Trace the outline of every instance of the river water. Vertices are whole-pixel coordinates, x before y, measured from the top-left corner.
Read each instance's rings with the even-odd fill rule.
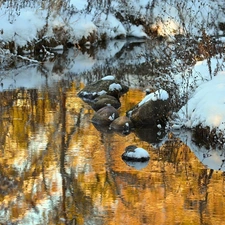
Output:
[[[160,77],[167,72],[171,65],[165,54],[171,45],[148,43],[140,40],[118,41],[108,43],[99,49],[87,49],[83,52],[76,49],[70,49],[64,53],[56,52],[54,58],[47,58],[44,63],[26,62],[22,60],[1,71],[0,114],[1,112],[0,129],[0,224],[68,224],[79,225],[86,224],[107,225],[132,224],[136,225],[153,224],[225,224],[225,199],[224,168],[225,154],[224,149],[214,148],[200,144],[195,142],[191,132],[186,130],[172,131],[146,129],[136,130],[127,136],[94,127],[91,121],[94,112],[89,105],[77,97],[77,93],[87,84],[97,80],[106,75],[112,74],[130,87],[129,92],[121,98],[120,115],[124,115],[126,111],[139,102],[145,95],[144,90],[154,80],[160,85]],[[134,163],[124,162],[121,157],[127,145],[136,145],[147,150],[151,156],[148,163]]]

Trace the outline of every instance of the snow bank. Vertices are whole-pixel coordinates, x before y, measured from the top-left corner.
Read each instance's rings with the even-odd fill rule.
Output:
[[[204,127],[209,126],[211,129],[216,128],[221,131],[225,129],[225,71],[220,72],[209,81],[201,85],[196,89],[194,94],[192,98],[188,101],[187,105],[184,106],[179,110],[178,115],[184,126],[188,128],[194,128],[199,125],[201,125]]]
[[[1,20],[0,29],[1,30],[0,35],[0,41],[9,42],[10,42],[14,41],[15,45],[20,46],[24,46],[36,39],[38,36],[38,32],[43,29],[46,23],[45,20],[46,14],[47,16],[47,11],[43,10],[38,10],[27,7],[20,10],[20,15],[15,17],[14,20],[9,20],[8,10],[3,4],[0,9],[0,15]]]
[[[215,56],[208,61],[206,60],[195,63],[197,64],[191,69],[189,69],[188,76],[184,73],[183,77],[181,74],[176,74],[174,77],[176,83],[179,91],[182,95],[186,94],[188,97],[187,102],[178,112],[173,114],[172,127],[174,129],[179,129],[182,127],[193,129],[199,126],[203,128],[210,127],[210,132],[215,129],[217,134],[221,133],[224,134],[225,126],[225,84],[224,57],[219,56]]]
[[[95,20],[95,24],[96,24],[98,28],[98,32],[99,36],[101,36],[105,35],[107,39],[108,38],[113,39],[117,37],[126,37],[126,30],[123,25],[113,14],[109,13],[108,15],[104,13],[101,13]]]
[[[73,43],[77,43],[84,37],[86,38],[92,34],[96,34],[95,38],[98,39],[123,37],[132,36],[140,38],[148,38],[147,32],[155,30],[159,36],[173,36],[177,34],[184,34],[188,33],[199,36],[201,30],[205,28],[208,34],[213,35],[217,34],[219,21],[224,23],[225,14],[223,8],[223,1],[217,0],[217,4],[209,0],[203,2],[198,0],[181,2],[177,0],[167,1],[155,1],[147,0],[139,1],[137,0],[124,3],[122,2],[112,1],[109,12],[105,14],[106,6],[104,10],[95,3],[89,11],[87,10],[88,2],[79,0],[72,0],[66,9],[56,11],[56,9],[49,13],[48,7],[42,9],[39,5],[13,10],[17,11],[9,17],[10,13],[5,2],[1,4],[0,13],[1,22],[0,29],[0,40],[6,42],[14,41],[16,45],[21,47],[43,37],[50,37],[58,39],[65,39],[69,42]],[[225,34],[220,29],[220,35]]]
[[[72,43],[76,43],[84,37],[86,38],[90,35],[96,32],[97,32],[97,28],[95,24],[92,22],[92,18],[90,15],[80,14],[82,15],[76,14],[72,16],[69,21],[61,25],[66,27],[66,30],[68,30],[69,36],[68,42]]]

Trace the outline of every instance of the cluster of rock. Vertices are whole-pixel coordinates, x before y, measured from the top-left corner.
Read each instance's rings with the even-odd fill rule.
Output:
[[[89,103],[95,111],[93,116],[92,121],[96,128],[100,128],[106,130],[115,130],[123,133],[124,134],[128,134],[133,127],[131,120],[126,116],[119,116],[118,110],[121,105],[120,101],[120,97],[124,94],[128,92],[129,88],[127,86],[122,84],[112,76],[106,76],[100,80],[87,86],[77,94],[86,102]]]
[[[87,86],[81,90],[78,94],[85,102],[88,102],[95,111],[92,121],[94,124],[102,126],[108,126],[109,129],[112,129],[122,131],[126,134],[133,128],[136,128],[152,126],[164,126],[170,109],[169,104],[169,97],[166,91],[161,89],[149,94],[139,103],[133,108],[127,111],[126,115],[120,117],[118,110],[121,106],[120,99],[121,96],[128,92],[129,88],[125,85],[122,84],[112,76],[106,76],[100,80]]]
[[[166,91],[161,89],[149,94],[139,103],[133,108],[127,111],[126,115],[120,116],[118,110],[121,106],[120,99],[121,96],[128,92],[129,88],[125,85],[122,84],[112,76],[106,76],[100,80],[87,86],[81,90],[78,94],[84,101],[91,105],[95,112],[92,118],[92,122],[98,130],[103,131],[116,131],[125,135],[130,133],[132,129],[136,129],[150,127],[163,127],[167,119],[167,116],[170,110],[169,103],[169,96]],[[122,157],[124,159],[128,159],[133,158],[137,161],[144,161],[149,160],[149,157],[143,157],[139,157],[140,153],[140,149],[135,146],[135,148],[130,148],[126,150]],[[141,150],[142,154],[145,151]],[[135,149],[138,149],[137,153]],[[146,156],[147,153],[143,154]]]

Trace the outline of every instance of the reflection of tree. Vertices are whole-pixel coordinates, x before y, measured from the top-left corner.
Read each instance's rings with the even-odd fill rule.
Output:
[[[213,169],[207,170],[206,168],[205,170],[201,170],[203,171],[199,174],[199,178],[198,181],[200,188],[200,192],[204,193],[204,197],[201,201],[200,199],[199,205],[200,223],[203,224],[205,223],[204,218],[204,213],[207,209],[208,199],[208,190],[210,182],[211,179],[214,171]],[[209,213],[207,213],[208,215],[209,217]]]
[[[87,197],[80,186],[80,182],[78,181],[77,177],[74,176],[75,172],[71,169],[69,165],[66,165],[66,161],[65,159],[67,151],[73,136],[77,129],[80,125],[80,117],[83,109],[81,109],[76,122],[75,126],[68,132],[66,127],[68,126],[67,119],[67,106],[66,108],[67,100],[67,95],[65,85],[60,86],[60,112],[61,136],[60,159],[60,171],[62,179],[62,194],[61,207],[53,209],[57,212],[55,215],[56,216],[55,221],[56,222],[63,218],[64,220],[64,224],[82,224],[82,222],[87,215],[91,215],[93,210],[92,198]],[[69,166],[69,174],[65,169]],[[67,196],[69,192],[70,196]]]
[[[66,192],[67,188],[66,185],[66,181],[65,162],[65,154],[67,149],[66,140],[66,94],[64,90],[64,88],[62,88],[61,97],[61,111],[60,109],[62,127],[61,130],[61,145],[60,164],[60,171],[62,178],[62,212],[63,218],[67,221],[66,202]],[[68,222],[64,223],[67,224],[67,223]]]
[[[115,171],[113,167],[114,167],[111,161],[112,159],[113,150],[111,145],[111,141],[113,141],[113,137],[112,134],[102,134],[102,139],[105,146],[106,169],[106,180],[110,186],[111,190],[112,191],[114,196],[117,196],[126,208],[132,208],[132,205],[129,196],[125,196],[123,195],[124,187],[125,183],[127,185],[133,186],[137,185],[139,181],[138,177],[134,174],[124,171]],[[137,202],[139,200],[138,193],[137,191],[133,191],[133,198],[137,198]]]
[[[190,222],[194,217],[204,222],[212,213],[210,209],[218,198],[210,201],[210,188],[216,187],[214,174],[212,170],[207,170],[196,158],[187,146],[174,139],[165,143],[160,147],[156,149],[146,142],[142,141],[133,133],[125,137],[112,133],[100,134],[89,122],[91,113],[75,95],[78,85],[63,81],[58,83],[53,89],[49,87],[43,91],[29,90],[15,91],[8,95],[9,101],[2,101],[2,116],[0,134],[2,142],[0,178],[3,182],[0,197],[3,201],[9,198],[9,204],[4,206],[7,211],[12,211],[12,222],[19,221],[34,212],[42,217],[47,223],[61,224],[83,224],[88,221],[97,224],[129,224],[142,224],[150,219],[156,223],[165,224],[165,216],[172,225],[178,221]],[[138,171],[128,166],[122,161],[121,156],[126,146],[134,143],[147,149],[151,156],[148,166],[142,170]],[[25,165],[18,170],[13,166],[17,164]],[[48,209],[42,214],[46,202],[48,202]],[[216,182],[221,185],[220,179],[216,178]],[[186,212],[192,215],[185,218]],[[16,198],[19,204],[13,203]],[[177,221],[173,220],[175,213]],[[7,107],[11,101],[11,107]],[[11,191],[5,191],[6,187]],[[175,210],[173,202],[176,206]]]
[[[209,202],[208,203],[209,190],[208,192],[210,182],[212,178],[214,170],[212,169],[199,169],[194,166],[195,161],[191,162],[191,155],[192,153],[190,149],[178,140],[174,139],[173,141],[169,140],[159,149],[159,155],[162,160],[163,170],[162,176],[165,189],[164,196],[166,198],[170,195],[171,191],[175,193],[174,191],[180,192],[181,189],[184,196],[184,208],[188,210],[196,210],[199,214],[199,224],[205,224],[206,220],[210,215],[209,210],[208,212]],[[168,163],[173,165],[173,170],[177,177],[177,182],[179,185],[178,187],[169,180],[166,172],[164,172],[168,170]],[[186,184],[182,187],[182,183]],[[198,182],[193,182],[196,180]]]

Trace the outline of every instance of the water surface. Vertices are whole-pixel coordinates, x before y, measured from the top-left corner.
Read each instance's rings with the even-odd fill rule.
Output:
[[[122,63],[124,51],[111,52],[110,58],[97,56],[93,57],[86,53],[79,53],[76,59],[76,50],[72,49],[66,54],[58,57],[54,64],[50,62],[43,65],[27,65],[2,72],[2,88],[0,102],[0,112],[1,116],[0,125],[0,224],[103,224],[107,225],[122,224],[225,224],[225,205],[224,162],[225,158],[224,149],[208,149],[195,143],[190,132],[182,131],[174,133],[169,131],[148,129],[135,131],[126,136],[106,130],[97,130],[90,121],[94,112],[89,105],[77,97],[77,93],[88,83],[99,79],[103,74],[107,75],[112,72],[112,68],[103,66],[109,58],[116,64]],[[124,71],[122,80],[130,86],[129,92],[121,98],[122,106],[119,111],[121,116],[145,96],[143,90],[146,80],[144,75]],[[146,149],[151,157],[149,162],[136,164],[122,161],[121,156],[127,146],[133,144]],[[138,52],[132,49],[128,54],[133,55],[145,49],[140,43]],[[88,67],[95,72],[94,76],[89,72]],[[138,61],[140,66],[143,61]]]

